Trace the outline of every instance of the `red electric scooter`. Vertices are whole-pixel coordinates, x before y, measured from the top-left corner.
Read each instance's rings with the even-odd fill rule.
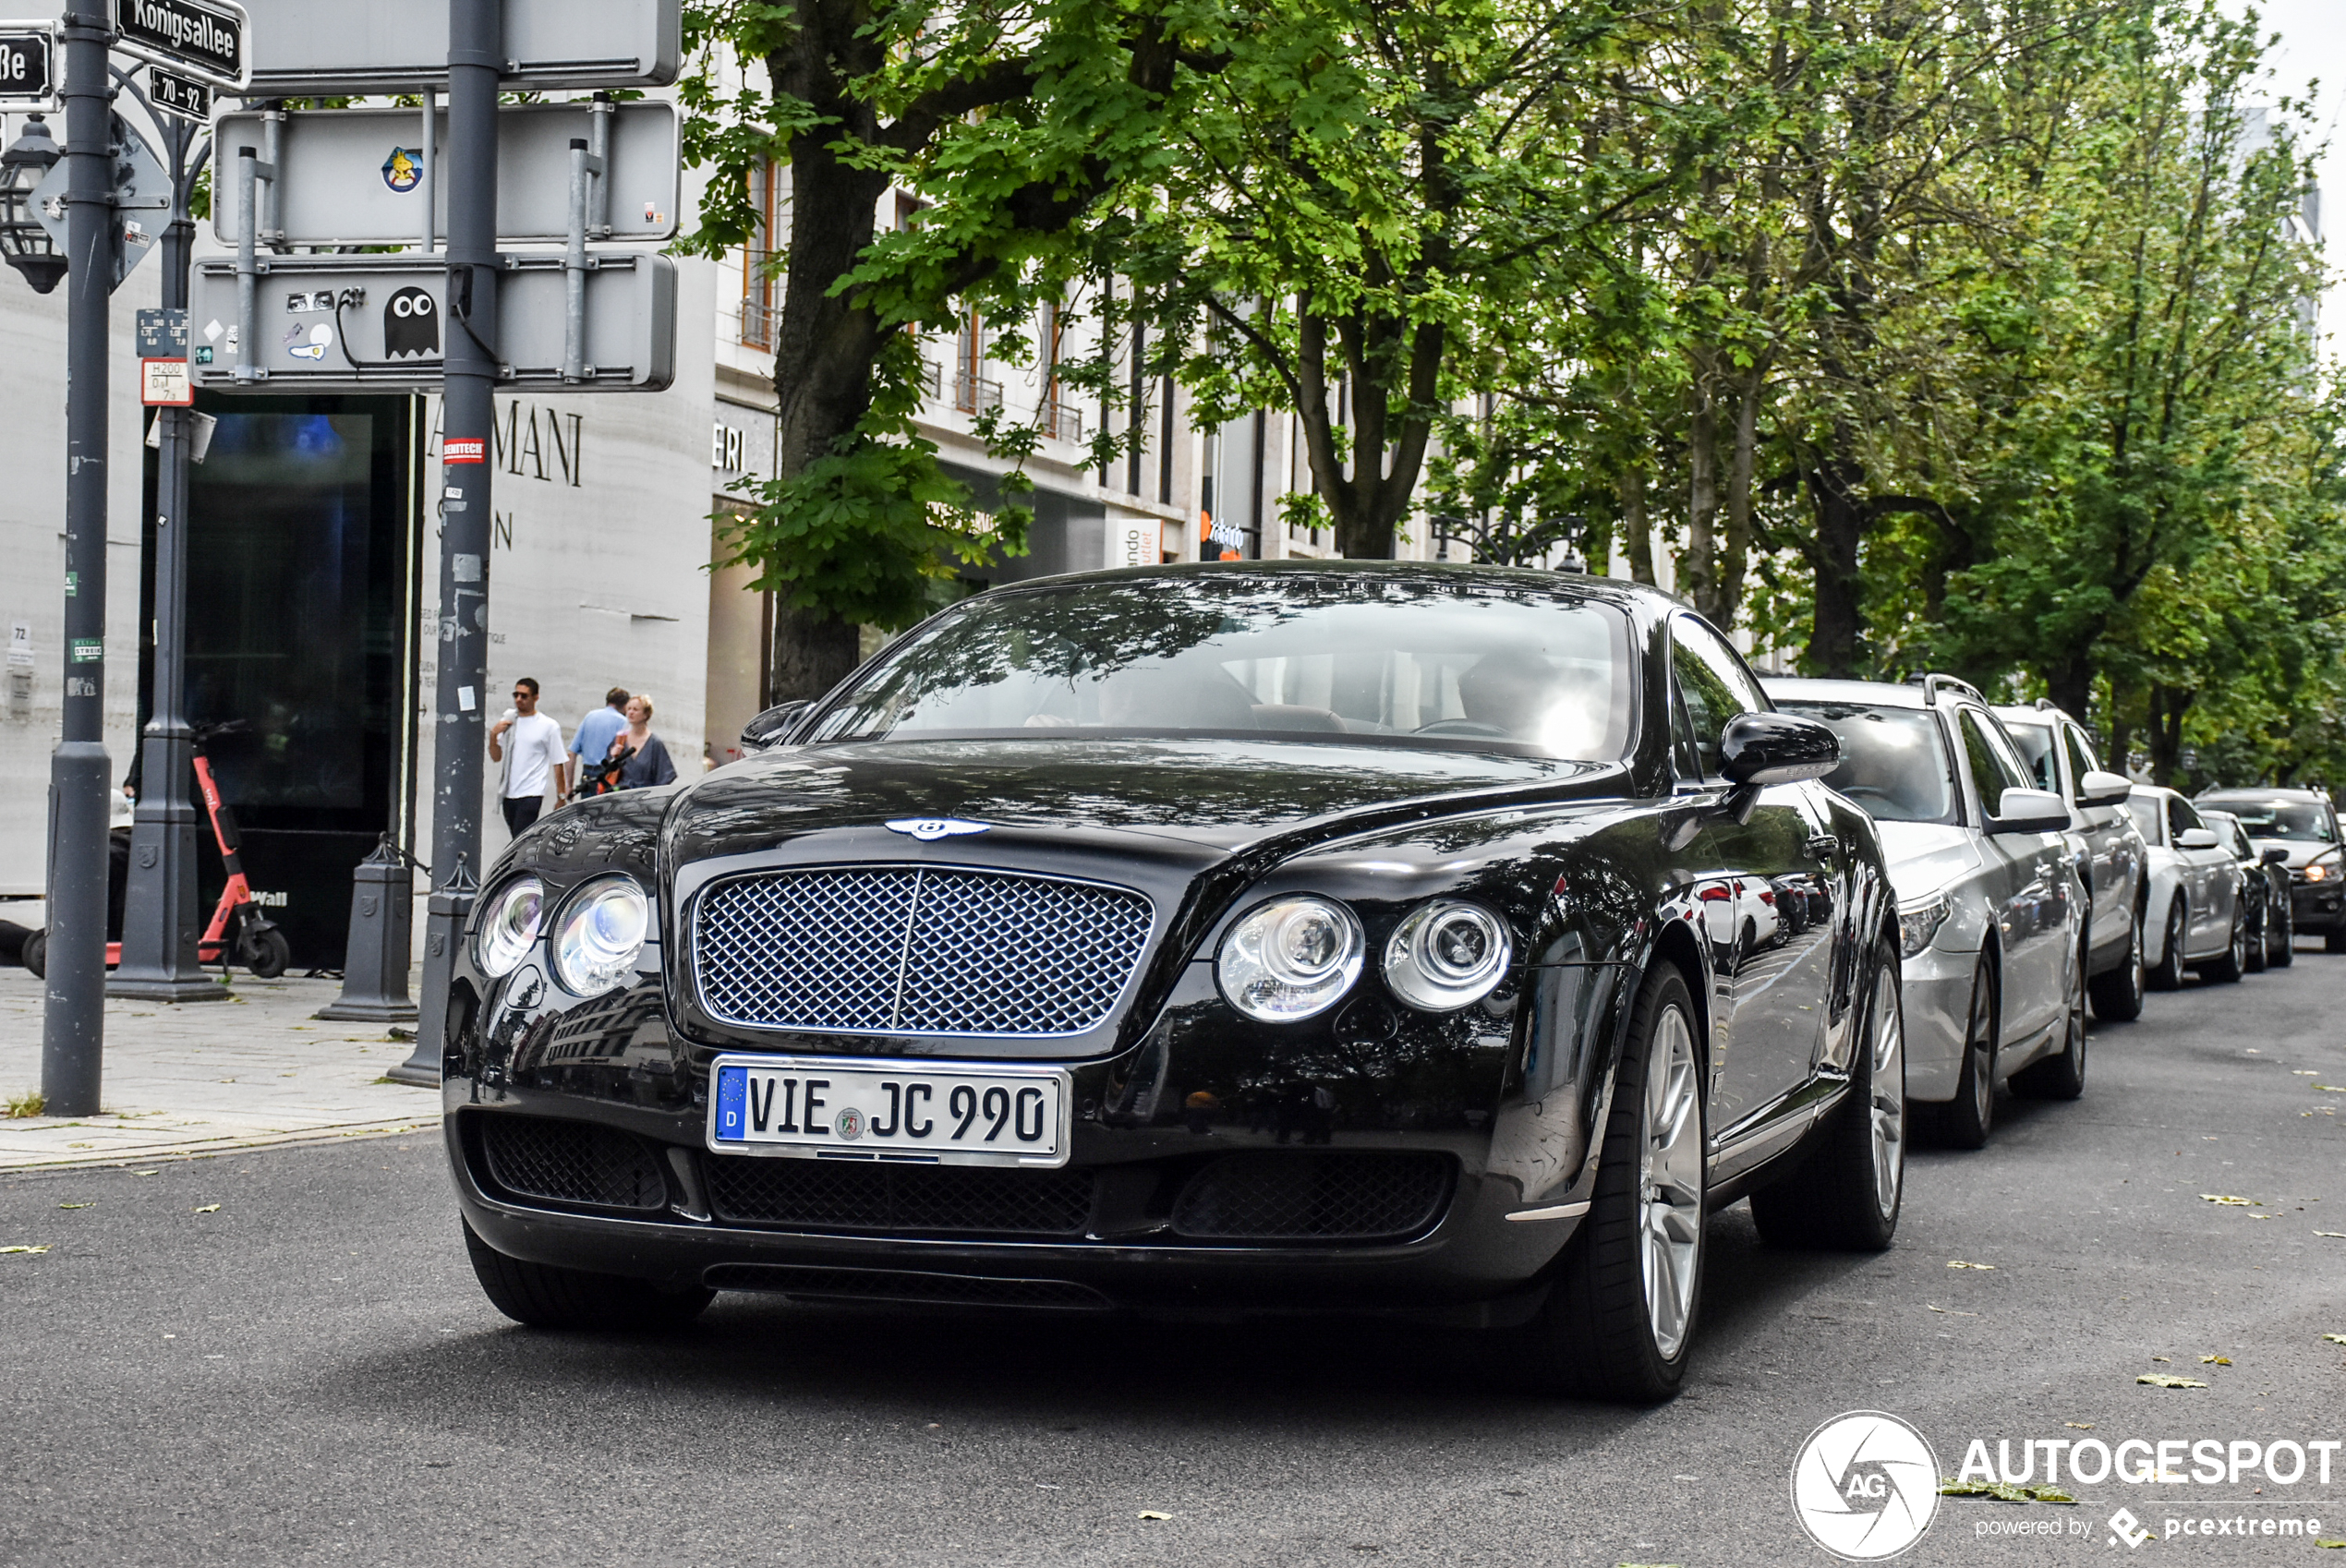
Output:
[[[230,954],[257,978],[272,979],[283,974],[290,962],[290,947],[284,934],[260,911],[241,864],[239,832],[232,811],[221,796],[205,748],[214,737],[243,731],[248,726],[240,719],[220,724],[196,727],[191,734],[194,770],[226,873],[226,882],[198,947],[201,963],[219,962],[225,971]],[[45,951],[48,935],[45,928],[27,936],[22,952],[23,966],[37,977],[45,976]],[[120,943],[108,943],[105,962],[111,969],[120,964]]]

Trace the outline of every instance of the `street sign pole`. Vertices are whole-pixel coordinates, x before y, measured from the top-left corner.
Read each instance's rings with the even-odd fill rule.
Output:
[[[229,990],[204,975],[200,957],[197,876],[197,815],[192,798],[192,738],[185,712],[186,592],[192,409],[165,405],[156,410],[158,444],[154,570],[155,629],[149,719],[141,743],[140,779],[126,889],[121,964],[107,983],[108,995],[175,1002],[231,999]],[[195,226],[187,204],[199,169],[195,151],[200,135],[192,124],[157,116],[170,143],[174,202],[163,241],[162,301],[164,313],[177,312],[177,355],[188,354],[186,319]]]
[[[497,229],[498,105],[503,50],[502,0],[449,0],[448,150],[439,173],[447,186],[445,323],[440,605],[434,731],[433,895],[429,903],[421,1007],[415,1051],[391,1076],[405,1081],[440,1081],[453,966],[469,916],[479,862],[487,675],[495,358],[500,259]]]
[[[85,1116],[100,1113],[108,911],[107,859],[109,760],[103,742],[106,575],[109,301],[114,274],[108,46],[110,29],[103,0],[67,0],[61,25],[67,132],[68,271],[64,713],[61,742],[53,754],[46,979],[42,1090],[51,1116]]]

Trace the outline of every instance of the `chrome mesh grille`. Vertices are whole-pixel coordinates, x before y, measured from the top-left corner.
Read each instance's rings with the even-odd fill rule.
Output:
[[[1149,900],[1131,891],[1080,883],[952,868],[880,867],[785,872],[733,877],[716,883],[700,898],[695,930],[695,958],[702,1003],[714,1019],[741,1026],[840,1032],[1024,1036],[1080,1033],[1104,1021],[1142,956],[1153,920]]]

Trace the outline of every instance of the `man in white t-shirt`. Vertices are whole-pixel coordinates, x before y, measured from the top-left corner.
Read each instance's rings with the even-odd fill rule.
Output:
[[[537,711],[540,683],[526,676],[515,681],[513,710],[490,729],[489,746],[490,760],[504,763],[502,806],[509,832],[516,836],[538,819],[550,777],[564,796],[569,789],[567,754],[560,723]]]

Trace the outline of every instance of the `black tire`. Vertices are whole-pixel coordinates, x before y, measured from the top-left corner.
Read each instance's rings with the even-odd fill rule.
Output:
[[[2104,1021],[2132,1021],[2139,1018],[2145,1003],[2146,986],[2142,911],[2136,910],[2129,918],[2129,951],[2121,966],[2089,980],[2088,987],[2095,1017]]]
[[[1796,1248],[1880,1251],[1893,1244],[1902,1204],[1907,1117],[1899,965],[1895,950],[1886,942],[1879,947],[1867,991],[1867,1009],[1853,1055],[1849,1090],[1810,1152],[1789,1176],[1753,1193],[1749,1204],[1759,1232],[1770,1245]],[[1885,1022],[1892,1033],[1886,1043],[1880,1032]]]
[[[2204,980],[2222,983],[2235,983],[2241,981],[2246,971],[2246,956],[2248,944],[2244,901],[2237,899],[2227,946],[2222,955],[2201,965],[2198,970]]]
[[[1703,1117],[1703,1036],[1687,982],[1675,965],[1657,962],[1640,989],[1614,1084],[1590,1213],[1567,1248],[1548,1297],[1535,1319],[1517,1334],[1509,1371],[1548,1390],[1634,1404],[1653,1404],[1674,1397],[1682,1383],[1699,1326],[1705,1240],[1703,1204],[1707,1185]],[[1650,1055],[1674,1013],[1690,1054],[1694,1132],[1691,1203],[1673,1205],[1683,1217],[1690,1212],[1692,1248],[1687,1307],[1675,1346],[1661,1344],[1647,1298],[1643,1196]]]
[[[2244,972],[2253,974],[2265,972],[2268,964],[2269,933],[2272,918],[2268,894],[2260,890],[2256,903],[2257,914],[2245,948],[2243,962]]]
[[[2074,1100],[2082,1095],[2086,1080],[2087,1047],[2086,1019],[2086,988],[2082,980],[2074,988],[2066,1011],[2063,1047],[2057,1055],[2038,1061],[2012,1077],[2011,1082],[2014,1092],[2033,1099]],[[2082,976],[2087,947],[2080,944],[2078,971]]]
[[[1986,1145],[1992,1132],[1995,1112],[1995,1065],[1999,1048],[1995,979],[1989,965],[1984,961],[1976,969],[1968,1013],[1963,1062],[1954,1098],[1939,1111],[1937,1120],[1943,1139],[1953,1148],[1977,1151]]]
[[[2268,967],[2275,969],[2288,968],[2293,964],[2295,934],[2292,906],[2285,898],[2279,903],[2277,914],[2277,940],[2268,953]]]
[[[48,936],[45,928],[30,933],[24,942],[19,959],[24,968],[36,978],[45,978],[45,957]]]
[[[525,1261],[502,1255],[478,1237],[466,1222],[464,1225],[466,1245],[475,1274],[491,1304],[505,1316],[527,1326],[559,1330],[621,1331],[680,1327],[699,1315],[714,1298],[714,1292],[697,1287],[668,1292],[648,1282]]]
[[[2183,901],[2179,897],[2169,906],[2161,961],[2146,972],[2148,988],[2157,991],[2174,991],[2182,988],[2184,973],[2183,946],[2187,922]]]
[[[284,973],[289,965],[291,957],[288,940],[281,930],[272,926],[258,933],[250,941],[247,967],[255,977],[265,980],[277,978]]]

